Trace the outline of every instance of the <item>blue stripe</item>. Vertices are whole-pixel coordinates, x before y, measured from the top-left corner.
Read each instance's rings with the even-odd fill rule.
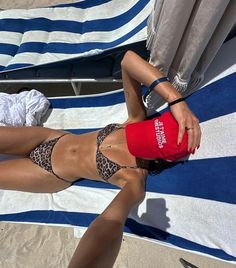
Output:
[[[236,157],[223,157],[225,158],[205,159],[185,162],[183,163],[176,163],[176,165],[171,168],[164,170],[161,174],[151,177],[150,175],[147,181],[146,191],[155,192],[159,193],[193,197],[200,198],[222,202],[236,204],[236,197],[235,193],[236,185],[235,173],[236,161]]]
[[[164,194],[169,194],[199,198],[221,202],[236,204],[236,194],[235,196],[236,183],[234,170],[236,165],[236,157],[224,157],[226,158],[206,159],[198,160],[181,163],[177,163],[171,168],[165,170],[161,173],[155,176],[148,176],[146,187],[146,191]],[[75,186],[83,186],[96,188],[117,189],[119,188],[110,184],[87,180],[80,180],[74,183]]]
[[[90,32],[103,31],[112,31],[125,25],[141,12],[143,8],[147,5],[148,1],[138,1],[134,6],[127,11],[122,14],[115,17],[103,19],[97,19],[90,21],[80,22],[64,20],[50,20],[45,18],[23,19],[4,19],[0,20],[0,31],[4,31],[24,33],[24,32],[31,31],[39,30],[47,32],[62,31],[81,34]]]
[[[154,239],[161,241],[186,249],[204,253],[226,260],[235,262],[236,258],[224,252],[223,250],[210,248],[190,241],[186,239],[180,237],[160,230],[156,228],[141,224],[131,219],[127,219],[125,226],[124,231],[128,233],[137,234],[137,235]],[[0,215],[0,221],[25,222],[47,223],[54,224],[70,224],[68,225],[87,227],[99,214],[86,213],[82,213],[59,211],[54,211],[50,210],[48,211],[35,211],[25,212],[14,214],[10,214]]]
[[[4,43],[0,43],[0,54],[3,54],[13,56],[17,53],[18,47],[17,45],[10,44]]]
[[[222,250],[220,249],[216,249],[204,246],[193,242],[178,236],[171,234],[168,233],[156,228],[141,224],[140,224],[135,221],[131,219],[127,219],[125,229],[126,232],[136,234],[142,237],[146,237],[154,239],[171,244],[172,245],[185,249],[200,252],[214,256],[218,258],[230,261],[235,261],[236,259],[235,257],[228,254]]]
[[[51,6],[52,7],[61,8],[68,7],[72,7],[76,8],[85,9],[92,7],[98,6],[104,4],[108,2],[110,2],[113,0],[85,0],[87,1],[78,2],[74,3],[62,4]]]
[[[17,69],[21,69],[26,68],[32,66],[32,64],[24,63],[18,63],[16,64],[12,64],[6,67],[2,66],[3,67],[1,71],[4,72],[11,70],[11,71]]]
[[[90,95],[85,97],[81,97],[69,98],[68,97],[62,98],[51,98],[49,99],[50,103],[50,108],[55,109],[79,108],[93,107],[103,107],[110,106],[118,104],[121,104],[125,102],[125,99],[123,90],[115,92],[114,92],[103,95],[98,96],[94,95]]]
[[[35,211],[31,211],[19,213],[11,214],[0,215],[0,221],[27,222],[43,223],[60,224],[67,224],[76,226],[80,226],[87,227],[97,216],[97,214],[83,213],[60,211],[46,210],[48,211],[42,210],[39,210]]]
[[[236,73],[227,76],[205,87],[194,93],[189,97],[187,99],[188,104],[192,110],[199,118],[200,122],[203,122],[215,118],[228,114],[232,113],[236,111],[236,107],[235,103],[236,97],[236,92],[235,88],[236,82]]]
[[[205,87],[194,93],[186,99],[191,108],[194,112],[199,118],[201,122],[209,120],[221,116],[235,112],[236,108],[235,109],[236,92],[235,88],[236,76],[236,72],[219,80]],[[103,96],[91,96],[83,98],[72,98],[50,99],[51,104],[52,108],[64,109],[69,108],[92,107],[97,107],[108,106],[124,102],[124,95],[123,91],[119,92],[110,94]]]
[[[80,135],[78,134],[83,134],[88,133],[93,131],[97,131],[99,129],[97,128],[93,128],[89,129],[64,129],[65,131],[75,134]]]
[[[109,106],[121,103],[124,103],[124,95],[123,91],[111,94],[99,96],[94,96],[92,95],[88,97],[82,98],[67,98],[53,99],[49,99],[51,106],[50,108],[57,109],[77,108],[92,107],[102,107]]]

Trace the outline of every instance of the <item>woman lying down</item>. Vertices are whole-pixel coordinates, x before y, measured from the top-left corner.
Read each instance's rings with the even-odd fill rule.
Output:
[[[149,172],[158,172],[169,163],[182,158],[194,152],[200,143],[201,133],[198,120],[189,108],[180,94],[169,82],[167,77],[163,77],[161,72],[145,61],[132,51],[128,51],[121,62],[124,91],[128,114],[128,120],[122,124],[110,124],[99,131],[78,135],[68,133],[58,130],[41,127],[0,127],[0,153],[22,156],[17,159],[0,162],[0,188],[14,190],[45,193],[61,191],[80,178],[88,178],[113,184],[122,189],[104,211],[90,225],[78,245],[68,268],[77,267],[112,267],[120,249],[124,224],[131,209],[143,200],[145,193],[145,186],[146,178]],[[142,84],[148,86],[150,91],[154,91],[168,103],[170,111],[150,120],[146,120],[146,113],[141,96],[140,88]]]

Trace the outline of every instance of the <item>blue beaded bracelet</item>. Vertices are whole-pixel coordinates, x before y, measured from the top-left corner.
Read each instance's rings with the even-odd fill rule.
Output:
[[[144,94],[143,98],[145,102],[147,97],[149,94],[150,94],[157,85],[163,82],[168,82],[170,81],[168,77],[161,77],[161,78],[156,80],[153,82],[152,83],[148,88],[148,91]]]

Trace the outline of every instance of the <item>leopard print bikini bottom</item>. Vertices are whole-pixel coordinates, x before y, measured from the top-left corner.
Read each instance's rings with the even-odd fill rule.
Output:
[[[45,170],[51,173],[61,180],[71,183],[71,181],[70,181],[65,178],[63,178],[54,173],[51,161],[51,157],[53,149],[55,145],[61,137],[65,136],[66,135],[70,133],[66,133],[61,136],[48,141],[37,146],[29,155],[29,157],[32,161],[32,162],[36,164]]]

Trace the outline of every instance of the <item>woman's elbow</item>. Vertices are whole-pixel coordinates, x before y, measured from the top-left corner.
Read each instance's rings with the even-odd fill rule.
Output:
[[[126,185],[132,189],[131,191],[131,195],[136,201],[138,203],[142,202],[145,197],[145,180],[137,180],[135,181],[131,181],[127,183],[128,184]]]
[[[145,192],[146,193],[144,188],[140,188],[138,192],[136,194],[136,199],[138,203],[140,203],[144,200],[145,196]]]
[[[134,53],[133,51],[129,50],[127,51],[125,52],[127,53],[125,53],[121,62],[121,65],[122,69],[126,69],[130,60],[132,60]]]
[[[143,201],[145,197],[145,193],[146,193],[144,188],[143,187],[139,187],[139,189],[134,193],[136,202],[137,204],[142,202]]]

